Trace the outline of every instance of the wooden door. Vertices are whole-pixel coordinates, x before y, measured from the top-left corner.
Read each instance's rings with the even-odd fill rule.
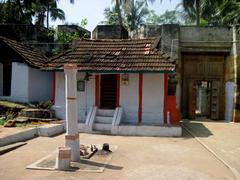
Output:
[[[195,113],[196,109],[196,81],[194,80],[189,80],[188,87],[188,118],[190,119],[194,119],[195,117],[196,111]]]
[[[211,119],[215,120],[219,119],[219,106],[220,90],[220,82],[218,81],[212,81],[211,94]]]
[[[116,108],[116,104],[117,88],[117,76],[113,74],[103,74],[105,75],[101,75],[101,84],[100,95],[101,108],[108,109],[112,109]]]

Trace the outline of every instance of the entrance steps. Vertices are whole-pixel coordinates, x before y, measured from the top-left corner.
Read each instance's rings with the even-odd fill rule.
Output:
[[[116,131],[120,123],[122,115],[122,108],[120,107],[118,107],[114,109],[100,109],[96,106],[92,106],[89,111],[84,125],[80,125],[79,128],[80,131],[83,132],[98,134],[115,134]]]
[[[113,119],[115,110],[103,109],[98,109],[96,113],[95,121],[94,122],[93,127],[93,131],[97,131],[109,133],[111,132],[112,124]]]

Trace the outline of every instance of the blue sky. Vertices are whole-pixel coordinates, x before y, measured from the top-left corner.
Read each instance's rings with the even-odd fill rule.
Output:
[[[95,28],[97,24],[104,20],[103,12],[105,8],[111,6],[111,4],[112,0],[75,0],[75,4],[70,4],[70,0],[61,0],[59,1],[58,2],[58,7],[63,10],[64,10],[66,18],[65,22],[59,21],[52,22],[51,21],[50,26],[54,26],[59,24],[63,24],[67,22],[70,23],[79,23],[82,19],[86,18],[88,19],[88,23],[86,27],[86,29],[90,30],[91,31]],[[157,14],[161,14],[165,12],[167,10],[171,10],[175,9],[176,5],[182,0],[162,0],[162,3],[160,3],[160,0],[155,0],[157,1],[153,4],[149,4],[149,9],[154,9]]]

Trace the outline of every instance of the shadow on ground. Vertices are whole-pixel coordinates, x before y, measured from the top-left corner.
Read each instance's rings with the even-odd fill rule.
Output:
[[[182,120],[181,125],[183,128],[183,137],[187,138],[191,138],[193,136],[189,136],[189,134],[186,130],[185,128],[186,128],[191,131],[195,133],[193,134],[197,137],[208,137],[213,135],[211,131],[202,123],[199,121]]]

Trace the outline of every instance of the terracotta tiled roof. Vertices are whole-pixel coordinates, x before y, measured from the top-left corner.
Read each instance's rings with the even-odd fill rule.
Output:
[[[28,64],[36,68],[41,68],[48,62],[48,58],[44,55],[42,54],[36,49],[32,47],[17,41],[8,39],[0,36],[0,41],[2,41],[6,44],[22,57],[26,62]]]
[[[155,48],[159,42],[159,38],[155,39],[142,39],[132,40],[128,39],[114,40],[90,40],[82,39],[76,42],[76,46],[71,50],[69,50],[53,57],[51,59],[47,65],[46,69],[52,70],[55,69],[63,69],[63,64],[68,63],[77,64],[79,71],[106,72],[147,72],[170,72],[175,70],[175,63],[171,60],[169,56]]]

